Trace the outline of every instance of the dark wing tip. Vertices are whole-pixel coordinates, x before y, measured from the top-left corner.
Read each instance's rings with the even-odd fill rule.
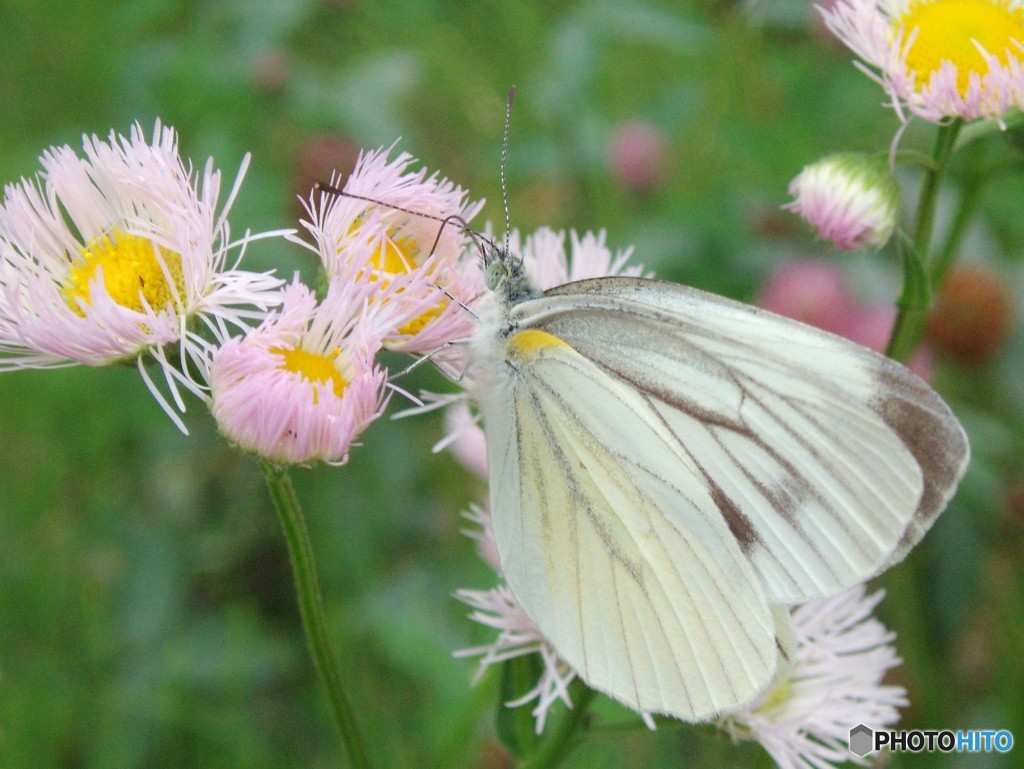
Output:
[[[875,405],[876,411],[910,451],[921,470],[924,485],[918,506],[892,556],[884,567],[897,563],[924,535],[952,497],[968,465],[970,449],[966,434],[950,408],[933,389],[901,366],[891,366],[882,371],[881,394]]]

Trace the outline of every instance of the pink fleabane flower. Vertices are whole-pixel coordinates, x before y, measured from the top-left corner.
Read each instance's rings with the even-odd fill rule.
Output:
[[[1012,108],[1024,105],[1024,4],[1019,0],[839,0],[828,7],[818,7],[829,29],[868,65],[865,70],[884,87],[902,118],[905,110],[935,123],[955,117],[971,120],[979,118],[1001,119]]]
[[[633,251],[632,247],[614,252],[606,245],[606,231],[588,232],[581,235],[572,230],[569,234],[569,248],[566,250],[566,232],[542,227],[524,238],[516,228],[511,231],[509,239],[510,252],[523,258],[527,272],[539,290],[546,290],[565,283],[592,278],[622,275],[629,276],[645,275],[643,266],[629,263]]]
[[[447,447],[462,465],[481,477],[486,479],[488,470],[485,434],[479,424],[479,417],[473,415],[467,398],[461,397],[445,409],[445,425],[446,437],[435,448],[435,452]]]
[[[884,161],[853,153],[840,153],[823,158],[805,167],[790,183],[789,192],[795,199],[785,207],[797,213],[813,227],[820,238],[830,241],[838,248],[846,251],[881,247],[889,240],[896,226],[899,206],[899,187],[889,172]]]
[[[467,281],[459,258],[474,245],[459,223],[470,221],[481,205],[467,202],[467,192],[446,179],[409,169],[414,159],[405,153],[390,161],[385,150],[362,154],[353,173],[345,181],[343,191],[357,197],[315,192],[307,206],[310,220],[302,223],[311,236],[329,279],[340,277],[374,280],[382,290],[398,277],[409,278],[405,290],[430,299],[427,309],[400,319],[383,341],[386,348],[418,355],[430,353],[451,340],[467,338],[472,332],[473,319],[459,303],[469,302],[476,293]],[[454,216],[459,218],[442,225],[442,219]]]
[[[839,595],[803,604],[791,612],[796,643],[790,667],[766,693],[737,712],[719,719],[718,725],[737,740],[756,740],[772,757],[780,769],[823,769],[850,761],[865,766],[867,762],[849,751],[847,742],[851,727],[861,723],[880,730],[899,722],[898,708],[908,705],[904,688],[882,684],[885,674],[900,663],[892,643],[896,636],[870,615],[884,594],[865,595],[865,586],[859,586]]]
[[[607,150],[608,162],[613,178],[627,191],[640,196],[648,194],[661,185],[670,172],[671,160],[667,137],[661,130],[651,123],[638,121],[619,124],[610,137]]]
[[[151,144],[137,124],[126,138],[112,133],[106,143],[95,136],[84,138],[84,158],[67,146],[51,148],[42,155],[40,178],[6,186],[0,217],[0,370],[62,366],[77,363],[95,366],[137,359],[140,373],[169,416],[184,431],[181,420],[149,377],[143,365],[147,357],[158,361],[177,410],[185,410],[178,386],[202,395],[202,387],[190,373],[193,364],[201,367],[209,347],[195,327],[202,324],[217,337],[226,339],[232,327],[246,328],[247,319],[260,319],[278,300],[279,278],[239,270],[227,260],[232,244],[226,217],[248,163],[247,157],[226,203],[219,213],[220,173],[209,160],[199,176],[180,158],[175,131],[157,122]],[[178,345],[178,351],[168,355],[170,345]]]
[[[311,291],[296,280],[285,289],[281,310],[243,338],[230,339],[215,354],[210,365],[211,409],[222,435],[239,447],[278,464],[295,464],[322,461],[333,464],[343,464],[354,439],[381,414],[386,403],[386,373],[374,363],[374,356],[394,319],[396,303],[369,302],[374,289],[366,282],[333,282],[319,305]]]

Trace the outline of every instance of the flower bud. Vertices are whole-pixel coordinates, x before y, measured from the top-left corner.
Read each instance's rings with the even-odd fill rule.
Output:
[[[899,203],[899,187],[889,172],[884,161],[854,153],[841,153],[828,156],[806,167],[790,184],[789,192],[795,199],[784,207],[796,212],[816,230],[820,238],[831,241],[840,250],[848,251],[881,247],[889,240],[896,226]]]

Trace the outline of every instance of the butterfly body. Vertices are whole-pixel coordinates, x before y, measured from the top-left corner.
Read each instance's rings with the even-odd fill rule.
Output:
[[[492,522],[503,573],[522,607],[562,657],[592,686],[635,708],[699,721],[744,704],[772,683],[789,634],[789,617],[782,605],[837,593],[875,575],[902,558],[942,511],[965,468],[969,449],[963,431],[938,394],[900,364],[838,337],[767,312],[680,285],[641,278],[603,278],[566,284],[540,294],[530,289],[519,262],[495,248],[484,274],[497,302],[474,342],[480,381],[478,399],[487,435]]]

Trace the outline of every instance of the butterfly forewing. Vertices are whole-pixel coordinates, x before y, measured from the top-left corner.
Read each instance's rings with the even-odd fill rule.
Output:
[[[739,547],[758,573],[770,601],[799,601],[833,593],[867,579],[898,560],[918,541],[947,503],[966,465],[969,449],[961,427],[938,395],[904,367],[847,340],[763,311],[676,284],[632,278],[606,278],[563,285],[511,309],[511,320],[518,328],[542,330],[564,341],[609,379],[619,383],[648,409],[647,421],[659,422],[679,459],[678,471],[691,473],[706,490]]]
[[[555,343],[520,350],[513,336],[508,355],[481,405],[488,431],[492,514],[495,538],[506,579],[525,610],[566,661],[591,685],[636,708],[698,720],[748,701],[769,683],[776,668],[778,624],[789,621],[772,613],[754,569],[722,516],[699,470],[645,397],[567,346]]]

